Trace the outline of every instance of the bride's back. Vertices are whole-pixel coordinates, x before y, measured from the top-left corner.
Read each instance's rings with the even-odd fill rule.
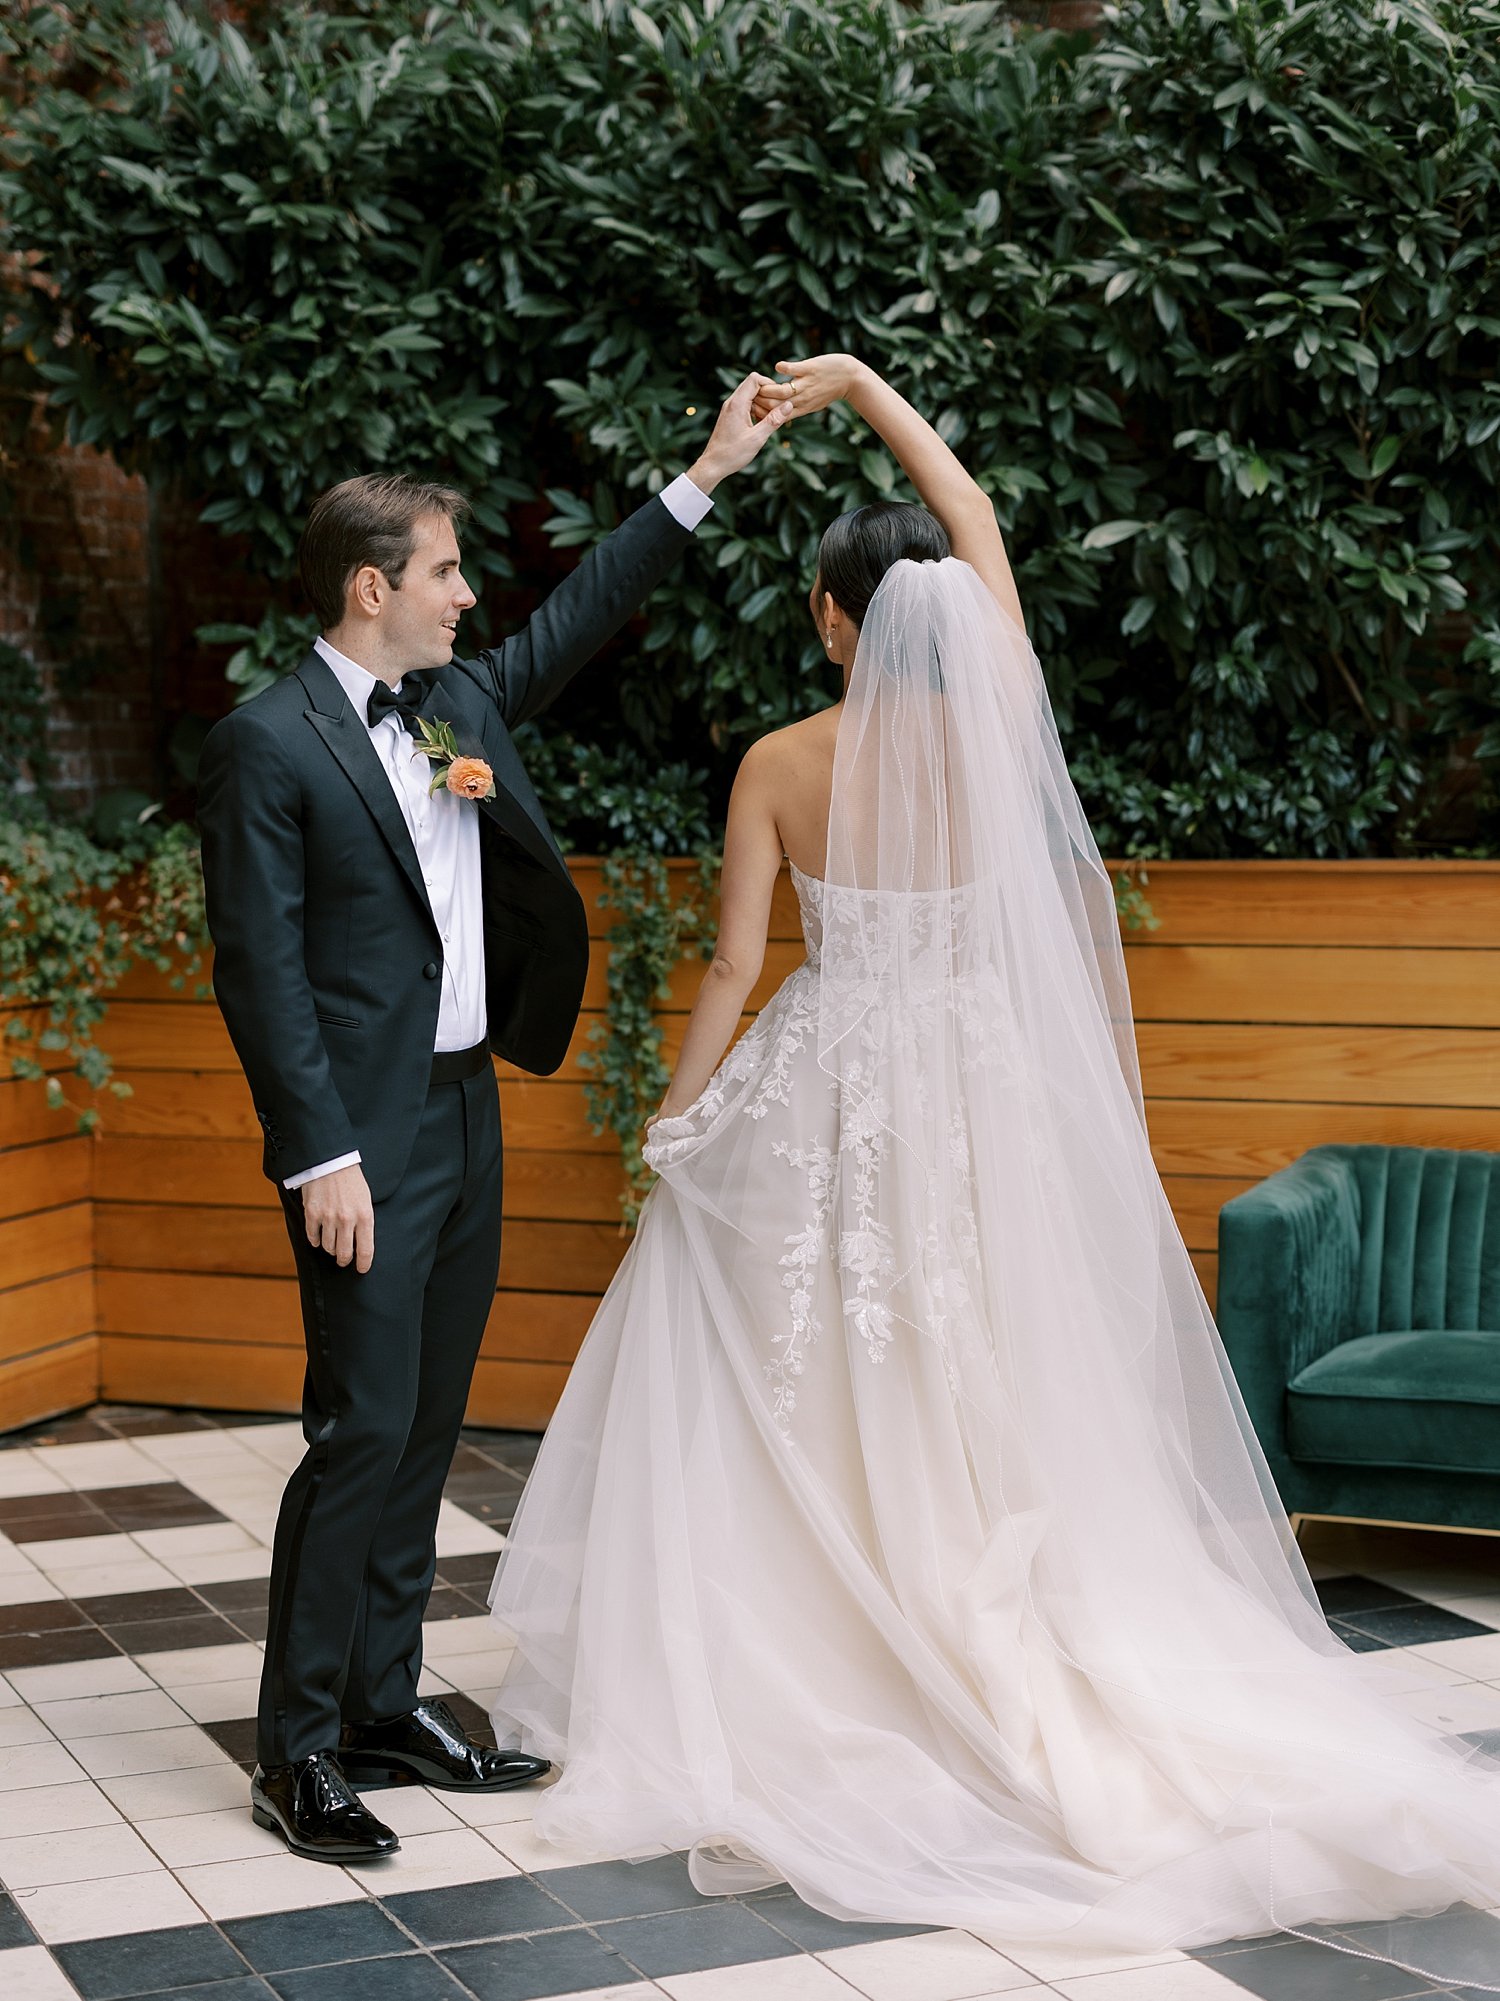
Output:
[[[828,827],[840,703],[771,734],[759,746],[762,758],[768,760],[772,805],[785,854],[804,874],[819,877],[825,872]]]

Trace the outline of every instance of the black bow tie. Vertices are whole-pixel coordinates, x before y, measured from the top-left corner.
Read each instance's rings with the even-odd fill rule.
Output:
[[[418,713],[429,691],[427,683],[415,673],[409,672],[403,677],[400,693],[379,680],[369,694],[367,709],[367,724],[372,730],[387,714],[395,714],[402,727],[412,734],[416,734]]]

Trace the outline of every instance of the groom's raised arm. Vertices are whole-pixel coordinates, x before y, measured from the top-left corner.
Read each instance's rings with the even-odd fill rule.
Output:
[[[213,987],[281,1179],[357,1150],[353,1128],[331,1073],[306,972],[303,930],[304,862],[298,781],[276,732],[241,710],[217,723],[204,742],[199,769],[199,814],[207,918],[214,946]]]
[[[561,692],[573,675],[612,637],[664,577],[712,503],[709,497],[720,480],[748,464],[790,413],[790,402],[778,404],[758,423],[751,411],[756,395],[780,386],[754,373],[743,380],[722,407],[707,447],[690,469],[624,521],[546,599],[521,631],[473,659],[455,662],[496,702],[506,726],[512,730],[540,711]]]

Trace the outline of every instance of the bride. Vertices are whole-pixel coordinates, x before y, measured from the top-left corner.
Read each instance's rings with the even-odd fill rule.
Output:
[[[742,762],[728,812],[719,939],[645,1155],[659,1176],[574,1367],[499,1562],[491,1609],[516,1646],[493,1712],[497,1737],[562,1766],[534,1814],[538,1835],[599,1858],[686,1849],[701,1893],[734,1893],[781,1880],[828,1914],[1145,1951],[1365,1921],[1325,1944],[1500,1993],[1500,1924],[1435,1925],[1451,1904],[1500,1905],[1500,1762],[1407,1716],[1381,1686],[1391,1662],[1351,1652],[1328,1631],[1157,1175],[1148,1144],[1112,888],[1072,787],[992,506],[930,426],[867,366],[830,354],[784,367],[799,418],[843,397],[892,449],[926,507],[873,503],[833,522],[821,544],[811,615],[845,686],[838,703],[759,742]],[[808,953],[724,1057],[757,979],[782,855],[790,861]]]

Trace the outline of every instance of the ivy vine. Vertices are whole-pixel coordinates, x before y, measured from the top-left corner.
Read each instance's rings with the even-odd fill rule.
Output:
[[[582,1056],[589,1121],[596,1136],[612,1130],[618,1140],[625,1183],[620,1200],[624,1226],[633,1227],[653,1177],[641,1156],[642,1127],[670,1083],[670,1072],[662,1057],[662,1026],[654,1004],[669,997],[671,976],[683,957],[691,952],[706,961],[713,953],[715,928],[709,915],[722,857],[718,848],[703,848],[686,890],[676,889],[666,859],[649,848],[638,846],[608,855],[602,863],[604,884],[598,905],[616,915],[609,936],[608,986],[605,1019],[591,1028],[589,1048]]]
[[[191,827],[178,823],[159,830],[144,819],[118,847],[104,847],[78,826],[50,820],[39,811],[0,819],[0,989],[9,1011],[3,1030],[13,1078],[44,1081],[50,1107],[74,1110],[78,1131],[90,1132],[99,1124],[99,1109],[70,1096],[65,1079],[71,1076],[93,1094],[131,1095],[131,1086],[113,1075],[113,1061],[94,1037],[112,992],[135,963],[150,963],[180,989],[200,967],[207,940],[198,841]],[[61,1066],[49,1067],[48,1057],[65,1057]]]

